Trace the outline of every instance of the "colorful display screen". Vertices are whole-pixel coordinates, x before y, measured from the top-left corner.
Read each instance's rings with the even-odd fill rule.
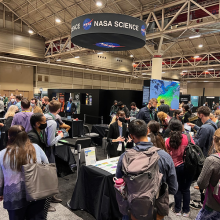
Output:
[[[171,109],[178,109],[179,107],[179,101],[180,87],[180,83],[178,82],[169,81],[161,80],[151,80],[150,85],[150,99],[152,98],[156,98],[158,102],[158,105],[160,105],[160,100],[163,99],[164,99],[165,103],[171,107]]]

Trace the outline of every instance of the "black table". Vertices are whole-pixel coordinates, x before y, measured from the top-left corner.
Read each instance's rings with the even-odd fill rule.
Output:
[[[92,138],[93,142],[99,145],[100,146],[102,146],[102,140],[104,136],[105,138],[105,130],[109,128],[110,127],[106,124],[95,124],[97,125],[93,125],[92,128],[91,133],[95,133],[99,134],[99,137]]]
[[[63,117],[61,118],[63,122],[71,127],[71,129],[69,131],[69,137],[71,138],[75,137],[79,137],[83,135],[84,135],[83,122],[83,120],[74,121],[73,119],[68,119]]]
[[[97,167],[91,166],[85,166],[83,165],[80,170],[79,176],[70,202],[71,209],[76,210],[82,209],[88,212],[95,217],[96,220],[117,220],[122,217],[121,213],[119,211],[116,199],[113,183],[113,179],[114,175]]]

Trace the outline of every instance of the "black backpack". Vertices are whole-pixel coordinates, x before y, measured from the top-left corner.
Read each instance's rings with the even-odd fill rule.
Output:
[[[205,159],[205,158],[202,151],[200,147],[196,145],[191,142],[191,138],[189,134],[187,134],[188,142],[188,146],[185,148],[183,156],[184,166],[185,172],[186,172],[188,176],[192,177],[193,182],[194,181],[197,180],[202,170]]]

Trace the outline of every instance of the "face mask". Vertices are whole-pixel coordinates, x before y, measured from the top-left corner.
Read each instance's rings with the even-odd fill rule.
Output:
[[[39,127],[40,130],[42,130],[46,129],[47,125],[47,123],[43,124],[42,123]]]
[[[152,107],[149,108],[152,110],[154,110],[156,108],[152,106]]]
[[[30,103],[31,107],[34,107],[35,105],[36,104]]]
[[[124,117],[119,117],[119,121],[121,122],[125,122],[126,121]]]
[[[14,101],[15,103],[15,99],[11,99],[12,104]]]
[[[46,106],[45,102],[43,105],[44,106]]]

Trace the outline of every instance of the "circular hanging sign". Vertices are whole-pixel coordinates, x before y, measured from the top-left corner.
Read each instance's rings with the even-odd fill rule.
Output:
[[[71,41],[75,44],[82,47],[91,49],[95,50],[114,51],[122,51],[135,49],[140,48],[144,46],[146,42],[146,26],[145,22],[139,19],[129,16],[120,14],[106,13],[98,13],[96,14],[90,14],[81,16],[77,18],[73,19],[71,26]]]

